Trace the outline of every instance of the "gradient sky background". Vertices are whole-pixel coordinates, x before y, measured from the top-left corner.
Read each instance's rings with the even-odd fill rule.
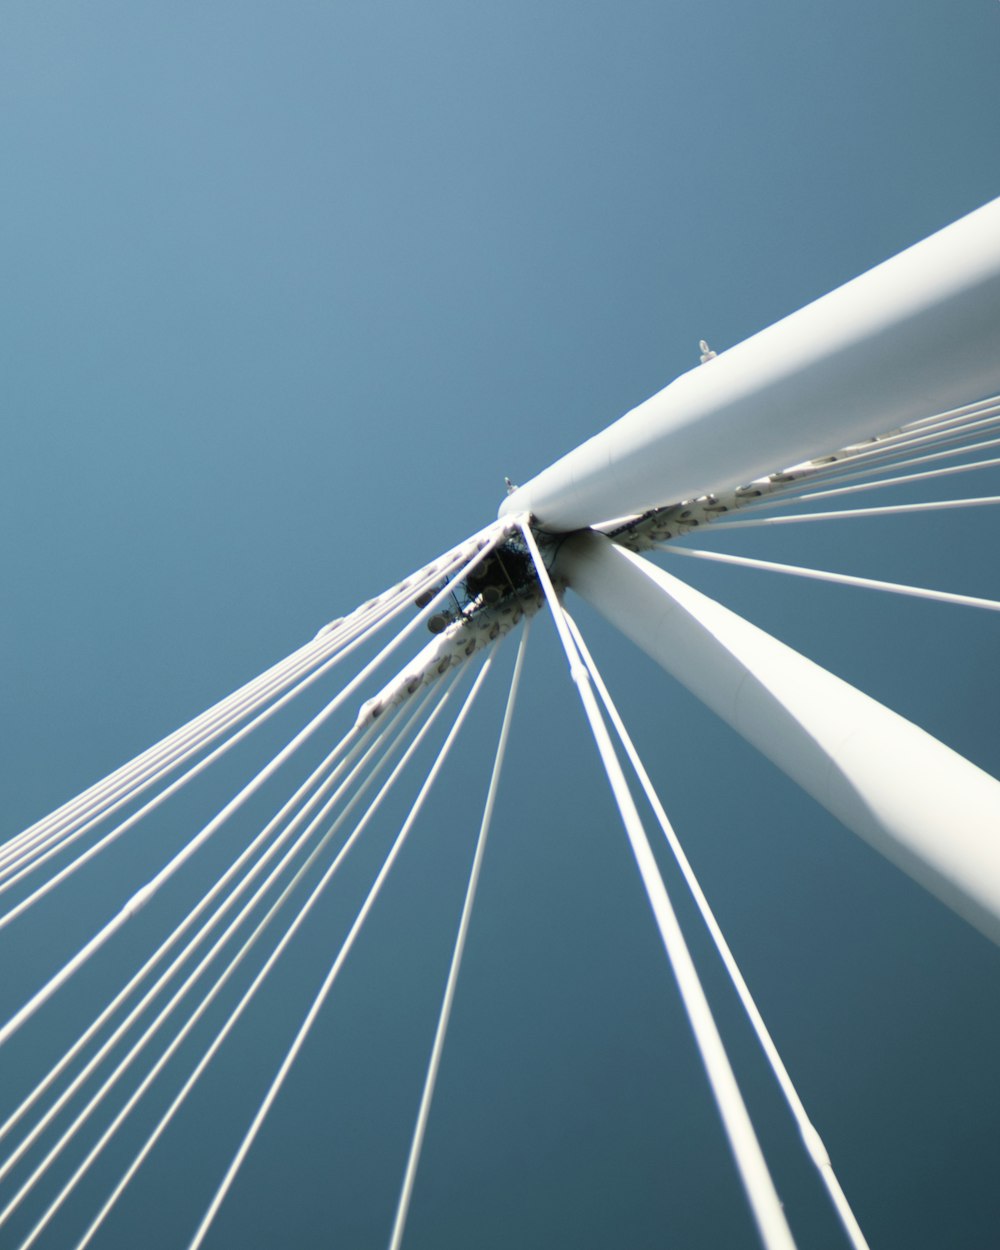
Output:
[[[995,196],[1000,188],[1000,7],[995,0],[571,4],[231,3],[5,5],[0,19],[2,469],[3,827],[14,833],[311,637],[317,629],[492,518],[507,474],[521,481],[696,363],[699,337],[721,350]],[[754,1246],[755,1236],[550,622],[540,619],[406,1243],[413,1250]],[[874,1248],[1000,1245],[998,951],[843,830],[668,679],[581,609],[582,621]],[[505,693],[494,685],[216,1226],[211,1246],[375,1248],[386,1244]],[[921,724],[995,774],[1000,771],[996,616],[678,561],[668,567]],[[199,1104],[165,1141],[100,1245],[185,1245],[385,848],[377,842],[325,913]],[[998,597],[997,522],[982,511],[713,539],[720,548]],[[3,934],[5,1017],[247,774],[233,766],[32,920]],[[843,1245],[770,1081],[696,928],[691,935],[800,1247]],[[132,967],[145,929],[72,990],[5,1057],[3,1106],[83,1011]],[[125,1146],[40,1245],[70,1245],[129,1156]],[[998,492],[1000,476],[982,473],[936,496]]]

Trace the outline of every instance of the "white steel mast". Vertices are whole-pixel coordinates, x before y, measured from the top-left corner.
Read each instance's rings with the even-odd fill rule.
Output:
[[[513,492],[499,509],[502,517],[528,511],[547,529],[566,531],[731,488],[863,438],[1000,391],[1000,197],[679,378]]]

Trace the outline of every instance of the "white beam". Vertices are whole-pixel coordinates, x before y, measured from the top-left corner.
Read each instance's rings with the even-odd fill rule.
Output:
[[[655,566],[596,534],[574,535],[560,547],[556,570],[577,592],[836,817],[994,941],[1000,943],[1000,783],[930,735],[729,610]]]
[[[1000,391],[1000,202],[999,198],[680,377],[517,490],[500,506],[501,517],[528,510],[547,528],[563,531],[725,490],[872,435]]]

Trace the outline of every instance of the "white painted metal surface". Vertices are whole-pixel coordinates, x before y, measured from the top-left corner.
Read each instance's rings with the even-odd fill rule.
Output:
[[[1000,943],[1000,783],[924,731],[714,601],[655,566],[598,535],[576,535],[561,547],[556,569],[576,591],[835,816],[993,940]]]
[[[511,494],[500,507],[501,517],[528,510],[548,529],[570,530],[725,489],[911,421],[1000,391],[1000,202],[999,198],[682,376]]]

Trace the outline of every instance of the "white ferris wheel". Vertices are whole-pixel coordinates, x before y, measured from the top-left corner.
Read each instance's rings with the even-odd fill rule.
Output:
[[[467,982],[466,941],[475,940],[477,890],[490,871],[491,826],[515,823],[541,836],[551,811],[518,811],[506,754],[519,729],[529,634],[551,617],[596,750],[581,767],[605,773],[665,966],[705,1089],[705,1108],[727,1150],[713,1183],[745,1196],[745,1245],[812,1245],[756,1119],[725,1035],[739,1006],[815,1188],[828,1202],[828,1244],[869,1245],[840,1162],[762,1011],[685,852],[686,836],[656,785],[657,761],[639,754],[575,618],[583,599],[841,823],[991,940],[1000,937],[1000,782],[929,733],[686,582],[696,561],[938,604],[943,613],[997,613],[997,599],[734,554],[716,539],[795,527],[817,533],[895,517],[989,510],[1000,502],[974,485],[1000,463],[1000,204],[995,201],[734,347],[717,354],[704,342],[698,366],[506,497],[496,521],[332,623],[287,657],[0,848],[0,922],[9,951],[33,942],[30,989],[8,1003],[0,1043],[14,1058],[0,1132],[0,1228],[9,1246],[119,1246],[121,1214],[155,1176],[194,1247],[225,1244],[224,1215],[292,1091],[325,1019],[335,1019],[354,951],[381,925],[389,943],[407,945],[406,922],[392,916],[393,881],[409,872],[437,910],[427,867],[408,859],[470,733],[483,766],[481,808],[464,814],[463,888],[440,929],[449,935],[426,1030],[405,1039],[421,1075],[405,1108],[406,1149],[387,1143],[381,1156],[395,1200],[384,1212],[346,1215],[345,1229],[384,1221],[383,1245],[409,1245],[411,1215],[429,1168],[438,1088],[460,1044],[448,1031]],[[218,1087],[230,1113],[225,1157],[203,1164],[204,1190],[173,1184],[182,1152],[198,1149],[198,1115],[218,1115]],[[507,682],[495,725],[472,717],[478,696]],[[281,750],[252,756],[255,730],[289,725]],[[276,979],[296,983],[298,1014],[274,1013]],[[232,797],[208,811],[204,777],[225,775]],[[90,931],[81,943],[76,922],[58,923],[70,911],[86,913]],[[363,1049],[366,1036],[349,1019],[339,1026]],[[282,1210],[282,1183],[275,1177],[271,1207]],[[141,855],[127,849],[150,828]]]

